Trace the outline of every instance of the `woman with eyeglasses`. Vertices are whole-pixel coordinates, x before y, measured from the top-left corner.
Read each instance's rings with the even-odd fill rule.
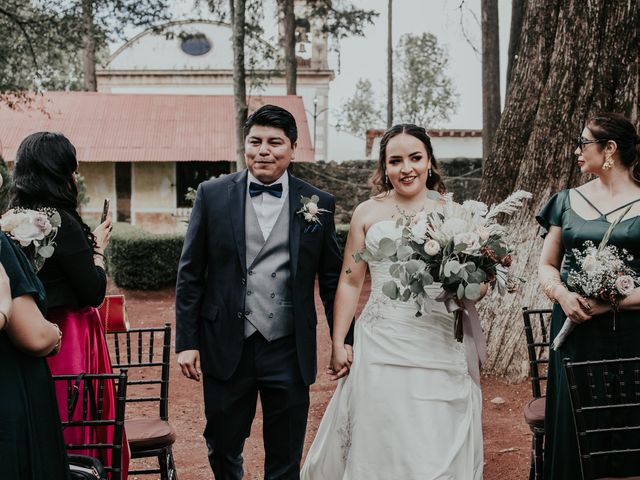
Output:
[[[594,179],[576,188],[561,191],[554,195],[538,214],[537,219],[544,229],[544,242],[539,265],[539,279],[545,293],[554,304],[550,336],[554,340],[567,318],[578,324],[557,351],[551,350],[546,394],[544,480],[572,480],[582,478],[579,455],[568,385],[563,365],[563,358],[581,361],[640,356],[640,323],[637,310],[640,310],[640,288],[635,288],[615,306],[593,298],[584,298],[566,287],[568,272],[579,269],[573,249],[583,250],[585,242],[590,241],[597,247],[612,223],[618,220],[610,238],[609,244],[628,251],[633,257],[627,264],[640,276],[640,192],[639,137],[633,124],[623,116],[615,113],[601,113],[589,119],[581,132],[575,152],[577,165],[581,173],[595,175]],[[601,458],[595,462],[601,476],[630,476],[638,457],[630,455],[622,459]],[[620,436],[603,439],[608,449],[628,440]],[[592,450],[597,450],[597,445],[591,445]]]

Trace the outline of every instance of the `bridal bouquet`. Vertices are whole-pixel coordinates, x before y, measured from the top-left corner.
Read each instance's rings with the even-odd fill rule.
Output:
[[[457,310],[468,309],[481,295],[481,284],[486,282],[503,294],[514,289],[517,280],[508,273],[514,249],[507,240],[507,229],[497,222],[497,217],[501,214],[511,215],[521,207],[523,200],[531,198],[531,193],[518,190],[502,202],[489,208],[482,202],[468,200],[461,205],[454,202],[451,194],[441,196],[434,192],[428,192],[431,198],[443,200],[442,208],[430,213],[422,212],[412,216],[403,214],[398,218],[397,227],[402,229],[401,239],[382,238],[376,252],[367,250],[358,254],[354,260],[391,259],[390,273],[393,279],[384,284],[382,290],[385,295],[394,300],[415,301],[417,308],[416,317],[430,312],[434,301],[444,301],[450,312],[456,311],[455,337],[462,341],[462,327]],[[429,296],[427,287],[437,282],[441,283],[443,292],[434,299]]]
[[[15,208],[8,211],[0,217],[0,229],[21,246],[29,257],[36,272],[40,270],[47,258],[52,257],[55,247],[55,238],[61,223],[61,215],[53,208],[43,208],[36,210]]]
[[[591,241],[585,241],[583,250],[573,249],[573,253],[579,269],[570,271],[567,278],[567,286],[569,290],[587,298],[594,298],[611,304],[614,312],[614,319],[620,299],[628,296],[639,282],[633,270],[625,262],[633,261],[633,256],[624,249],[620,250],[616,247],[608,244],[611,233],[620,220],[627,213],[628,209],[611,224],[603,239],[597,248]],[[552,342],[552,348],[557,351],[577,324],[571,320],[567,318],[558,334]]]

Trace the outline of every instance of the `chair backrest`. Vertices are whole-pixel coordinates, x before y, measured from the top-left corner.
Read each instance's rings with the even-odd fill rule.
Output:
[[[539,398],[546,394],[546,387],[550,340],[549,335],[549,328],[552,310],[548,309],[529,309],[525,307],[523,310],[523,320],[529,360],[529,369],[532,387],[532,393],[534,398]]]
[[[168,406],[170,359],[171,326],[167,323],[162,327],[135,328],[123,333],[112,333],[110,349],[113,369],[128,369],[128,382],[129,388],[127,402],[142,403],[157,402],[159,406],[159,415],[162,420],[168,420]]]
[[[588,480],[605,476],[627,477],[640,474],[640,357],[619,359],[577,362],[571,362],[569,358],[564,359],[579,449],[583,478]]]
[[[57,391],[66,393],[66,415],[62,415],[61,421],[63,429],[69,429],[78,433],[78,427],[95,429],[88,435],[79,434],[78,438],[88,438],[92,440],[85,443],[66,443],[66,448],[69,453],[73,453],[79,450],[111,450],[111,465],[104,465],[106,471],[111,473],[111,480],[120,480],[122,476],[121,466],[127,384],[127,372],[123,369],[119,374],[106,374],[52,375]],[[115,409],[106,406],[114,403],[106,400],[106,396],[115,392]],[[113,428],[113,434],[109,441],[105,441],[105,429]]]

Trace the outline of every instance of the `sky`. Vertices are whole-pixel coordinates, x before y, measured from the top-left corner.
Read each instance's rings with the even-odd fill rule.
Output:
[[[449,75],[452,79],[458,94],[458,103],[456,112],[452,114],[450,120],[432,127],[480,129],[482,125],[482,106],[481,57],[474,49],[481,50],[480,22],[480,0],[393,0],[393,40],[394,46],[403,34],[429,32],[436,36],[440,45],[445,47],[449,55]],[[330,87],[330,123],[335,123],[335,114],[344,102],[354,93],[358,78],[365,78],[370,80],[377,94],[384,98],[386,91],[387,0],[351,0],[356,7],[374,10],[380,13],[374,24],[365,28],[365,37],[344,38],[340,43],[339,71],[337,54],[332,54],[330,64],[336,71],[336,76]],[[502,99],[504,103],[504,83],[509,35],[511,0],[498,0],[499,5]],[[177,18],[193,18],[198,16],[190,0],[174,1],[173,8]],[[275,34],[275,27],[266,26],[267,33]],[[113,44],[110,49],[113,53],[121,44]],[[265,0],[265,6],[273,5],[273,0]],[[136,30],[130,36],[140,33]],[[274,17],[267,14],[266,19]]]

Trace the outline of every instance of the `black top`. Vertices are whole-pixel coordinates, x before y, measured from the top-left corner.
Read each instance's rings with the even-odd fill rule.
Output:
[[[38,275],[46,290],[48,308],[62,307],[69,308],[82,308],[88,306],[98,307],[104,299],[106,288],[106,275],[104,269],[94,264],[92,247],[78,220],[68,212],[60,210],[61,222],[55,241],[56,245],[53,256],[47,260]]]

